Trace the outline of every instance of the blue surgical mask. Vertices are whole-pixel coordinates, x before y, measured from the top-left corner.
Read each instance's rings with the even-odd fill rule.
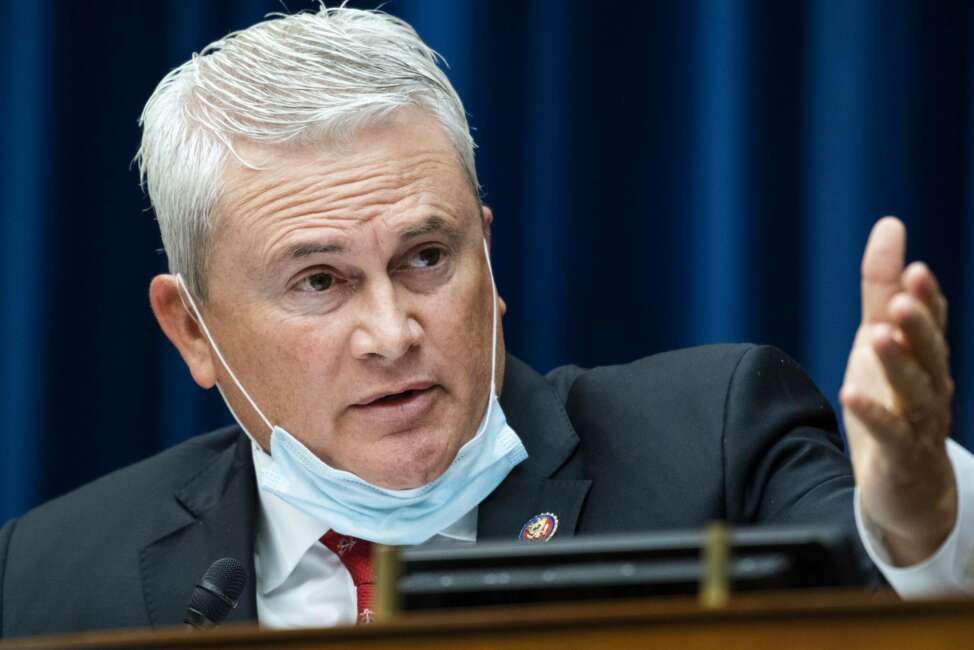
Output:
[[[233,411],[221,388],[220,392],[234,417],[254,443],[258,488],[276,496],[337,532],[384,544],[405,545],[422,543],[458,520],[474,508],[496,488],[516,465],[528,457],[521,440],[509,425],[496,395],[495,376],[497,345],[496,293],[488,251],[483,243],[492,285],[492,341],[490,394],[482,420],[474,436],[459,451],[445,472],[428,484],[407,490],[394,490],[375,485],[350,472],[330,467],[283,427],[272,424],[241,384],[217,346],[181,276],[177,277],[188,303],[215,353],[238,389],[271,431],[269,456],[256,442]]]

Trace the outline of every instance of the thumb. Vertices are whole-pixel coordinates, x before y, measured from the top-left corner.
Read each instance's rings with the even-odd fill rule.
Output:
[[[861,265],[862,322],[879,322],[887,319],[887,305],[894,294],[902,290],[901,277],[903,272],[906,242],[906,230],[902,222],[894,217],[883,217],[873,227],[867,242]]]

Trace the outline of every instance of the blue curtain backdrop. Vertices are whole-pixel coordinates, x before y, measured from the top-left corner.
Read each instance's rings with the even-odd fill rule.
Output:
[[[882,214],[899,214],[909,226],[911,257],[929,259],[953,302],[951,340],[958,387],[956,437],[974,442],[974,279],[970,261],[974,247],[973,15],[969,3],[878,0],[798,2],[711,0],[643,2],[392,0],[384,8],[409,20],[448,60],[479,140],[478,167],[494,214],[497,283],[510,308],[506,321],[509,349],[542,371],[566,362],[588,365],[621,362],[664,349],[718,341],[746,340],[774,344],[796,356],[834,403],[858,313],[858,263],[869,225]],[[209,41],[283,9],[279,0],[17,2],[2,2],[0,49],[0,284],[0,408],[3,442],[0,454],[0,521],[111,470],[230,420],[215,392],[199,391],[154,322],[146,297],[149,278],[165,268],[156,227],[130,163],[140,138],[135,119],[159,78]],[[289,10],[306,9],[310,2],[287,0]]]

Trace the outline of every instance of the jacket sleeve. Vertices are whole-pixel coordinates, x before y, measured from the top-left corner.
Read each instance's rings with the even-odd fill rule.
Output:
[[[854,514],[854,477],[831,406],[796,362],[779,350],[769,347],[753,347],[742,356],[732,376],[726,399],[722,441],[724,460],[726,510],[730,520],[774,524],[827,524],[845,529],[856,553],[851,582],[863,582],[876,586],[884,584],[881,576],[867,555],[857,531]]]
[[[0,529],[0,638],[4,637],[5,625],[4,612],[6,569],[7,566],[10,542],[16,524],[16,520],[12,520]]]
[[[725,403],[721,444],[724,458],[726,510],[731,521],[790,523],[822,521],[840,522],[854,528],[853,503],[854,478],[831,407],[797,363],[778,349],[767,347],[752,347],[741,357],[731,379]]]

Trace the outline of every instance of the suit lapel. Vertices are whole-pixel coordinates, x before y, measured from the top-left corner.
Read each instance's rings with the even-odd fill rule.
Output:
[[[520,437],[528,451],[529,458],[513,470],[495,491],[481,503],[478,513],[478,539],[516,539],[525,523],[537,514],[552,513],[558,518],[558,537],[573,536],[592,481],[583,479],[576,480],[551,478],[572,456],[579,442],[560,398],[544,378],[514,357],[508,355],[501,403],[510,425]]]
[[[558,528],[555,536],[560,538],[574,535],[583,503],[591,484],[590,480],[559,480],[534,477],[513,477],[506,480],[481,504],[478,515],[478,540],[499,539],[515,541],[523,527],[533,516],[544,513],[554,514],[558,520]]]
[[[256,602],[253,539],[256,528],[256,487],[248,439],[241,435],[238,443],[221,452],[214,460],[177,492],[164,521],[161,535],[141,551],[140,561],[145,599],[151,625],[174,625],[182,622],[186,606],[193,589],[212,562],[223,557],[232,557],[242,562],[248,572],[248,583],[236,609],[229,614],[228,621],[256,620]]]

